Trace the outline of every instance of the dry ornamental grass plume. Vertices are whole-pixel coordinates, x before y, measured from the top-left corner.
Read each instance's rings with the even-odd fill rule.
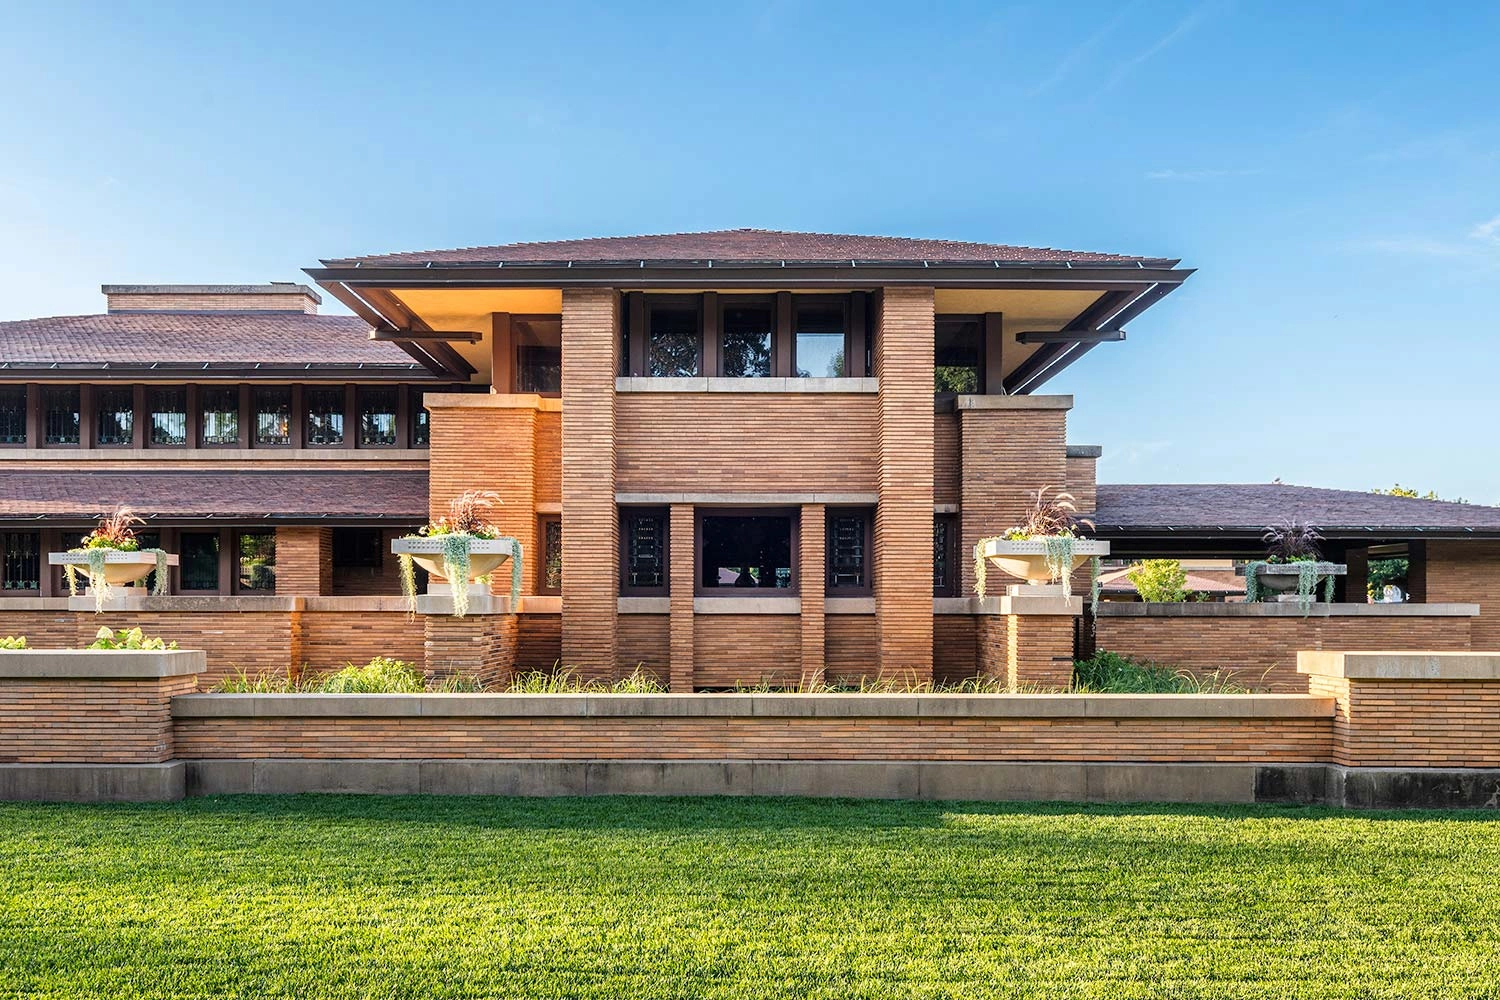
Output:
[[[484,512],[503,502],[497,492],[489,490],[467,490],[449,502],[451,530],[456,533],[476,534],[488,527],[482,516]]]
[[[113,512],[100,520],[96,528],[85,540],[84,547],[131,548],[136,544],[134,525],[145,524],[145,519],[136,514],[132,507],[122,505]]]
[[[1033,504],[1023,524],[1012,530],[1011,534],[1025,538],[1048,537],[1073,534],[1078,527],[1095,528],[1092,521],[1077,515],[1076,501],[1073,495],[1050,486],[1043,486],[1034,493]]]
[[[1315,526],[1294,519],[1290,519],[1268,527],[1262,537],[1263,542],[1267,547],[1267,557],[1269,561],[1286,563],[1304,561],[1316,561],[1321,558],[1320,542],[1324,539]]]

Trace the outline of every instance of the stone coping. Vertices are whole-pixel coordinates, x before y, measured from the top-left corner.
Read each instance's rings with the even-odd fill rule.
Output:
[[[1275,603],[1161,603],[1100,601],[1096,617],[1228,618],[1272,617],[1277,618],[1326,617],[1474,617],[1480,614],[1480,605],[1465,603],[1405,603],[1401,604],[1313,603],[1305,613],[1295,602]]]
[[[1334,699],[1302,694],[1204,695],[859,694],[588,694],[193,694],[172,698],[173,718],[308,717],[757,717],[780,718],[1019,718],[1162,719],[1333,718]]]
[[[617,614],[644,614],[665,615],[670,613],[670,597],[645,597],[639,596],[631,597],[627,596],[617,598]]]
[[[737,614],[750,615],[799,615],[801,611],[801,597],[762,597],[712,596],[694,598],[693,611],[695,615]]]
[[[200,650],[132,650],[38,649],[34,650],[0,650],[0,678],[19,680],[60,679],[86,680],[97,679],[149,679],[200,674],[206,670],[206,654]]]
[[[824,601],[824,615],[874,615],[876,611],[875,597],[835,597],[825,596]]]
[[[1070,410],[1074,404],[1074,396],[1064,394],[1038,395],[963,394],[955,397],[943,397],[935,400],[935,409],[941,412],[971,410]]]
[[[1300,673],[1356,680],[1419,681],[1500,681],[1500,652],[1361,651],[1299,651],[1297,669]]]
[[[878,378],[837,378],[757,377],[743,378],[721,377],[651,377],[628,376],[615,378],[616,393],[807,393],[874,394],[878,392]]]

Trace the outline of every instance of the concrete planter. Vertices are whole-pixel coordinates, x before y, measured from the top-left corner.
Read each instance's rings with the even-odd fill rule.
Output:
[[[1307,563],[1279,563],[1256,566],[1256,577],[1261,591],[1277,595],[1279,600],[1294,597],[1298,591],[1302,568]],[[1316,575],[1313,586],[1313,597],[1328,578],[1347,574],[1347,565],[1320,561],[1312,564]],[[1245,575],[1245,566],[1236,569],[1237,575]]]
[[[1048,566],[1046,541],[1038,539],[1013,541],[1001,539],[991,539],[984,542],[980,554],[1001,571],[1034,585],[1046,585],[1055,578]],[[1076,571],[1092,557],[1107,555],[1111,549],[1108,542],[1080,538],[1073,541],[1072,569]]]
[[[125,586],[142,580],[157,568],[156,556],[152,553],[131,551],[107,550],[104,567],[104,579],[111,586]],[[48,565],[79,565],[87,576],[89,556],[82,552],[54,552],[48,554]],[[179,566],[179,555],[168,553],[166,560],[168,566]]]
[[[441,537],[408,537],[393,540],[391,551],[395,554],[407,554],[428,573],[430,578],[447,583],[443,558],[443,543]],[[513,539],[506,537],[486,540],[471,540],[469,547],[469,576],[471,581],[492,573],[511,558]]]

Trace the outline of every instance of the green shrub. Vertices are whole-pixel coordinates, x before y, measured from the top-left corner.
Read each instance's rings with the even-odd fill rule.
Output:
[[[412,693],[425,691],[425,677],[411,664],[400,660],[377,656],[361,667],[351,663],[341,670],[316,680],[310,690],[322,693]]]
[[[1187,598],[1186,584],[1187,576],[1180,561],[1175,559],[1152,559],[1137,562],[1128,570],[1127,577],[1135,587],[1142,600],[1148,602],[1179,603]]]
[[[619,680],[611,681],[602,679],[580,680],[571,668],[558,668],[548,671],[528,671],[515,674],[508,689],[509,693],[546,694],[592,693],[665,693],[667,689],[655,676],[646,672],[639,663],[631,674]]]
[[[0,638],[0,650],[19,650],[27,648],[27,639],[23,636],[4,636]]]
[[[94,642],[85,648],[92,650],[174,650],[178,648],[176,641],[168,643],[159,637],[146,637],[140,627],[128,629],[112,630],[107,627],[102,627],[98,630]]]
[[[1229,694],[1248,693],[1250,689],[1236,681],[1232,672],[1219,670],[1198,674],[1154,663],[1143,662],[1105,650],[1099,650],[1092,658],[1075,661],[1073,690],[1077,693],[1172,693]]]

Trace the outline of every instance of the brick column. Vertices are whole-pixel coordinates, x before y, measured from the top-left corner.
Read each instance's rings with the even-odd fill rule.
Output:
[[[328,527],[308,526],[276,527],[275,536],[276,578],[275,593],[279,596],[325,596],[332,593],[332,529]]]
[[[514,669],[519,621],[514,613],[470,615],[460,619],[446,614],[424,614],[424,672],[430,687],[439,685],[445,679],[456,676],[477,678],[488,689],[502,689],[509,683]]]
[[[613,677],[617,661],[618,523],[615,500],[615,404],[614,381],[619,369],[619,298],[613,289],[564,289],[562,309],[562,453],[563,535],[570,557],[563,561],[562,667],[576,670],[583,678]]]
[[[1003,681],[1010,690],[1041,688],[1066,689],[1072,685],[1075,623],[1082,611],[1083,599],[1077,598],[1019,596],[986,599],[984,611],[978,616],[976,641],[979,675]]]
[[[1365,548],[1351,548],[1344,551],[1342,560],[1347,566],[1347,575],[1336,580],[1337,589],[1335,599],[1348,603],[1366,603],[1369,599],[1368,589],[1369,577],[1369,550]]]
[[[1500,649],[1500,541],[1468,539],[1454,540],[1449,539],[1409,543],[1410,567],[1408,582],[1412,600],[1434,603],[1476,603],[1480,605],[1480,615],[1471,621],[1472,649],[1492,651]]]
[[[818,503],[801,506],[800,523],[799,582],[801,618],[801,683],[803,687],[819,685],[823,682],[825,663],[825,537],[826,526],[825,507]]]
[[[695,550],[694,510],[691,505],[680,504],[671,506],[668,543],[669,563],[669,689],[675,693],[691,693],[694,689],[694,613],[693,608],[696,558]]]
[[[1066,414],[1072,403],[1072,396],[967,396],[958,398],[962,460],[961,473],[962,490],[958,560],[963,597],[974,593],[973,548],[981,538],[999,534],[1020,522],[1031,505],[1033,492],[1045,485],[1064,490],[1068,481],[1066,450]],[[1001,594],[1008,583],[1020,583],[997,571],[989,574],[989,593]]]
[[[888,288],[883,291],[875,349],[878,389],[878,502],[875,529],[874,592],[876,600],[880,674],[887,676],[906,675],[917,682],[932,680],[932,553],[934,437],[933,404],[934,382],[934,301],[932,288]]]

